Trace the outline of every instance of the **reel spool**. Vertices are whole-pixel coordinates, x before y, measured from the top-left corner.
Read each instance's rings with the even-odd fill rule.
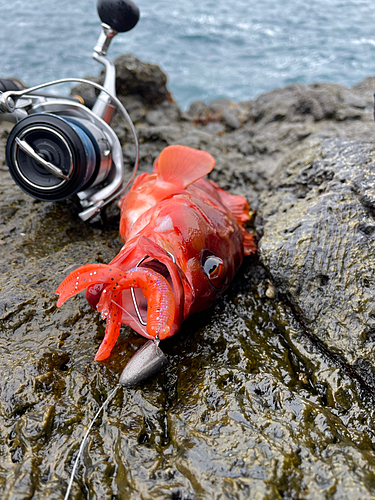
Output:
[[[80,191],[96,186],[106,179],[112,164],[111,150],[108,139],[100,128],[88,121],[46,113],[39,113],[27,117],[16,124],[9,135],[6,146],[6,158],[10,173],[17,184],[27,193],[40,200],[47,201],[59,201],[72,196]]]

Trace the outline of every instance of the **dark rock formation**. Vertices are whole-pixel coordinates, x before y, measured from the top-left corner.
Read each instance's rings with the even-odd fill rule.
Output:
[[[156,64],[146,64],[142,62],[134,56],[129,54],[119,56],[115,61],[116,71],[116,92],[120,95],[140,95],[144,102],[151,105],[155,105],[160,103],[167,99],[171,100],[171,95],[166,86],[167,80],[166,76]]]
[[[161,103],[165,100],[172,101],[172,97],[167,87],[167,76],[157,65],[143,62],[131,54],[122,54],[114,60],[116,71],[116,92],[118,96],[131,96],[140,98],[144,106],[153,106]],[[99,93],[96,89],[84,84],[80,84],[73,88],[72,93],[77,93],[87,97],[93,97]],[[103,69],[98,77],[86,77],[90,80],[103,85],[104,81],[105,72]]]
[[[247,259],[228,292],[207,312],[190,318],[175,337],[164,342],[163,348],[169,355],[170,365],[151,381],[131,389],[119,389],[107,410],[94,427],[75,480],[71,498],[166,499],[371,499],[375,496],[374,353],[374,256],[375,214],[372,102],[374,81],[369,79],[351,89],[336,84],[293,85],[238,104],[225,99],[207,104],[196,101],[186,113],[171,100],[161,71],[124,55],[118,71],[118,89],[136,125],[141,145],[141,170],[151,170],[154,159],[166,145],[178,143],[211,151],[218,163],[210,176],[224,188],[247,197],[258,214],[253,222],[260,238],[260,258]],[[79,221],[74,200],[48,204],[31,199],[14,184],[4,164],[4,145],[9,128],[0,128],[0,390],[0,497],[6,499],[62,499],[81,438],[95,412],[115,385],[125,363],[145,341],[125,327],[110,359],[103,363],[92,362],[104,333],[104,324],[81,296],[56,309],[55,288],[70,270],[87,262],[109,262],[122,246],[117,234],[119,213],[115,203],[104,212],[103,221],[90,226]],[[125,159],[131,164],[133,152],[131,137],[120,118],[114,125],[122,142]]]
[[[315,139],[308,142],[296,150],[275,174],[274,186],[272,192],[263,197],[262,209],[263,225],[263,236],[260,243],[262,260],[269,272],[277,291],[296,307],[309,331],[324,343],[327,349],[352,366],[365,380],[375,390],[375,351],[374,347],[375,313],[374,283],[375,269],[374,239],[375,233],[375,164],[373,144],[339,140],[321,140]]]

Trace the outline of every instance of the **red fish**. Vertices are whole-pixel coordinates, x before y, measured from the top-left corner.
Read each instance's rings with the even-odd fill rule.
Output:
[[[203,177],[213,169],[215,160],[209,153],[184,146],[170,146],[165,148],[155,162],[153,174],[144,173],[138,176],[129,191],[120,201],[121,212],[120,235],[125,241],[123,248],[110,264],[90,264],[79,267],[65,278],[56,291],[59,296],[57,306],[61,306],[67,299],[86,289],[86,296],[89,303],[98,310],[107,321],[105,336],[96,356],[95,360],[104,360],[109,356],[117,340],[122,323],[128,325],[146,338],[163,340],[175,334],[184,320],[193,313],[206,309],[229,285],[242,262],[244,256],[256,253],[256,246],[253,236],[247,233],[242,226],[249,218],[249,206],[243,197],[230,194],[220,188],[213,182]]]

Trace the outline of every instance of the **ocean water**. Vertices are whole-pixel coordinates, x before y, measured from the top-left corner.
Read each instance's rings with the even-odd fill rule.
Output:
[[[168,75],[169,87],[177,101],[185,109],[194,99],[207,101],[224,97],[237,101],[253,98],[263,92],[295,82],[306,83],[320,81],[332,81],[350,86],[375,73],[375,3],[371,0],[179,0],[137,0],[142,18],[132,31],[116,36],[108,53],[113,58],[122,53],[131,52],[143,60],[159,64]],[[101,29],[94,0],[0,0],[0,77],[17,76],[28,85],[34,85],[48,80],[66,77],[81,77],[98,74],[101,66],[90,58]]]

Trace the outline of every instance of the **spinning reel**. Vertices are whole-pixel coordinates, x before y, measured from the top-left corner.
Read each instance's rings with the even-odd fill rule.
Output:
[[[37,199],[45,201],[59,201],[77,195],[83,210],[78,214],[82,220],[88,220],[96,216],[103,207],[122,194],[134,179],[138,165],[139,157],[137,135],[133,124],[126,110],[116,96],[116,77],[114,64],[106,57],[111,41],[117,33],[131,30],[139,21],[139,8],[130,0],[98,0],[97,7],[103,30],[94,48],[93,58],[104,66],[106,71],[103,87],[87,80],[70,78],[50,82],[30,88],[24,88],[19,82],[12,80],[0,80],[0,120],[8,120],[16,122],[8,137],[6,148],[6,161],[14,181],[27,193]],[[122,150],[118,137],[110,126],[116,106],[126,119],[134,136],[136,152],[133,173],[129,181],[125,183]],[[76,82],[91,85],[100,92],[91,109],[85,103],[73,98],[57,97],[39,92],[44,88],[67,82]]]

